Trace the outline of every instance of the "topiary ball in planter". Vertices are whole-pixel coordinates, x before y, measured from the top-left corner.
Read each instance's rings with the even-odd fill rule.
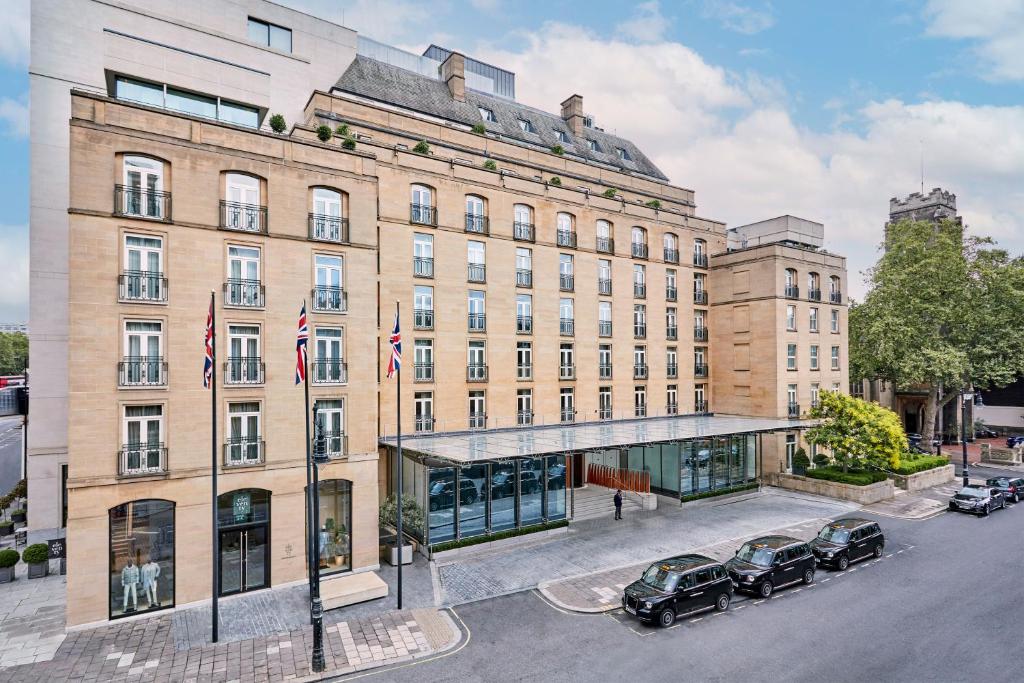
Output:
[[[323,142],[328,142],[332,138],[333,134],[330,127],[326,125],[321,125],[317,128],[316,132],[318,139]]]
[[[12,522],[17,523],[21,523],[26,521],[26,510],[22,509],[15,509],[10,512],[10,517]]]
[[[0,551],[0,583],[6,583],[14,580],[15,576],[15,566],[19,560],[19,554],[15,549],[8,548]]]
[[[14,533],[14,523],[11,521],[0,521],[0,537],[9,535]]]
[[[345,137],[341,143],[343,148],[347,150],[354,150],[356,147],[356,141],[351,137]]]
[[[47,544],[43,543],[39,543],[28,546],[22,554],[22,559],[28,566],[28,579],[39,578],[48,575],[49,565],[49,552]]]
[[[273,114],[269,120],[269,125],[274,132],[279,134],[284,132],[286,128],[286,121],[282,114]]]

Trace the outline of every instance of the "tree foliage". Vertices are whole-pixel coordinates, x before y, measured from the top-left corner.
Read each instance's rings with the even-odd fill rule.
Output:
[[[819,405],[811,410],[810,417],[820,420],[818,425],[807,430],[805,437],[808,442],[830,450],[833,460],[845,470],[851,466],[856,468],[893,470],[899,467],[901,455],[907,450],[907,439],[899,419],[895,413],[873,402],[869,402],[834,391],[824,391],[820,393]]]
[[[920,388],[928,392],[922,431],[926,442],[931,441],[937,409],[954,398],[959,389],[1006,386],[1024,372],[1024,335],[1018,334],[1024,315],[1024,261],[994,247],[989,238],[964,236],[962,227],[950,220],[941,223],[902,221],[888,227],[883,254],[874,268],[869,271],[869,291],[863,303],[851,307],[849,320],[851,377],[891,381],[898,389]]]
[[[24,373],[28,365],[28,338],[25,334],[18,332],[0,332],[0,375],[18,375]]]

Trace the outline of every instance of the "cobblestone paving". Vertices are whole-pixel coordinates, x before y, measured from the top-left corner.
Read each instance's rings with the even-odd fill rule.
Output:
[[[857,505],[768,489],[763,494],[737,500],[694,506],[661,505],[657,510],[620,521],[579,529],[571,526],[568,533],[552,539],[517,547],[514,553],[499,549],[437,562],[441,605],[455,605],[536,587],[541,584],[613,568],[646,563],[662,557],[740,537],[813,519],[836,516],[856,509]]]

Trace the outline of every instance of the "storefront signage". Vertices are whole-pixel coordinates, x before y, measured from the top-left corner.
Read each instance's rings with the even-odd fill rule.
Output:
[[[251,512],[251,495],[248,493],[237,493],[233,495],[233,514],[235,523],[243,523],[249,520]]]
[[[66,554],[66,546],[65,539],[61,538],[48,540],[48,555],[49,559],[58,559],[65,558]]]

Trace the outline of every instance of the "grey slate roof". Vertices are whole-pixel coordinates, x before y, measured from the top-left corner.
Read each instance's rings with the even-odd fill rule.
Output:
[[[482,123],[490,132],[497,133],[506,138],[534,144],[546,148],[561,144],[568,154],[587,160],[666,181],[667,177],[630,141],[593,128],[585,128],[583,138],[575,138],[562,117],[509,100],[489,95],[466,88],[466,102],[455,102],[443,82],[360,55],[349,66],[333,87],[337,90],[471,126]],[[483,121],[480,106],[492,110],[497,122]],[[522,130],[518,122],[520,118],[531,122],[537,133],[529,133]],[[568,134],[571,143],[560,142],[556,133],[560,130]],[[625,149],[630,159],[621,159],[615,148]],[[589,149],[588,138],[598,143],[599,151]]]

